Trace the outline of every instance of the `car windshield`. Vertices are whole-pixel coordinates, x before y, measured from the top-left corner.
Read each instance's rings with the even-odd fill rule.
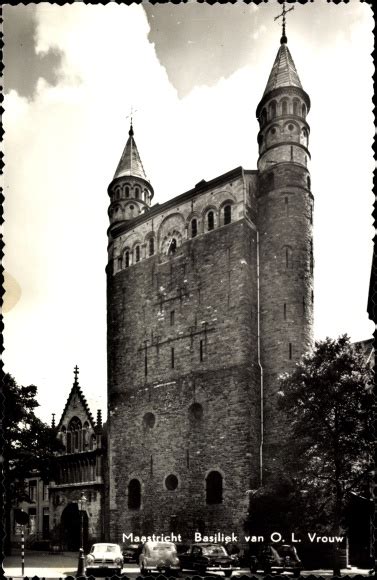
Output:
[[[215,546],[204,546],[202,551],[204,556],[226,556],[228,555],[224,547],[222,546],[217,546],[213,545]]]
[[[111,553],[115,553],[119,550],[118,546],[114,545],[102,544],[96,544],[92,546],[91,553],[99,552],[103,553],[104,552]]]
[[[153,547],[153,551],[175,551],[175,546],[174,546],[171,544],[160,544]]]

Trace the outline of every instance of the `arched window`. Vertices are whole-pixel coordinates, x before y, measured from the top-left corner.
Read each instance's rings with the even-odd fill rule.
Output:
[[[71,452],[77,451],[81,450],[80,439],[79,434],[82,428],[81,420],[77,417],[73,417],[69,423],[68,427],[68,431],[71,432],[70,442]]]
[[[126,250],[124,255],[125,259],[125,267],[128,268],[130,264],[130,254],[128,250]]]
[[[122,257],[118,257],[118,269],[119,271],[122,267]]]
[[[130,191],[129,186],[126,186],[125,191],[126,198],[130,197],[129,196]]]
[[[214,229],[214,213],[213,211],[209,211],[207,215],[207,223],[208,231],[210,231]]]
[[[194,217],[191,222],[191,237],[193,238],[197,236],[197,221]]]
[[[118,201],[120,197],[120,193],[119,188],[116,192],[116,195],[115,196]]]
[[[276,117],[276,101],[272,101],[269,106],[269,115],[270,119],[272,119]]]
[[[288,113],[288,101],[284,99],[282,102],[282,115],[287,115]]]
[[[140,260],[140,247],[138,244],[135,248],[135,262],[139,262]]]
[[[266,123],[267,119],[267,112],[265,108],[263,108],[261,114],[261,123],[264,124]]]
[[[140,194],[139,189],[137,186],[135,189],[135,198],[138,199],[139,199],[139,192]]]
[[[140,508],[141,504],[141,485],[138,479],[132,479],[128,485],[128,508],[135,510]]]
[[[203,417],[203,408],[201,404],[196,402],[189,407],[189,416],[190,422],[194,423],[195,424],[200,423]]]
[[[223,495],[223,479],[221,474],[217,471],[211,471],[206,478],[206,504],[218,504],[222,503]]]
[[[306,105],[304,103],[302,106],[302,117],[304,117],[305,118],[307,113],[306,109]]]
[[[231,205],[226,205],[224,208],[224,225],[230,224],[231,222]]]
[[[298,115],[299,113],[298,108],[299,110],[299,101],[296,99],[294,99],[293,102],[293,113],[294,115]]]
[[[152,236],[149,240],[149,256],[155,255],[154,254],[154,239]]]
[[[177,242],[175,238],[172,238],[169,244],[168,249],[168,255],[172,255],[175,254],[177,247]]]
[[[311,181],[310,176],[307,176],[307,186],[310,191],[311,188]]]

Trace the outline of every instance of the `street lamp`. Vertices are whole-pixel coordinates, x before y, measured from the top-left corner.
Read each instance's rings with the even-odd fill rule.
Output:
[[[78,565],[77,572],[76,576],[84,576],[84,550],[83,545],[84,541],[83,518],[84,510],[87,499],[83,491],[81,493],[80,499],[78,501],[80,521],[80,544],[78,561]]]

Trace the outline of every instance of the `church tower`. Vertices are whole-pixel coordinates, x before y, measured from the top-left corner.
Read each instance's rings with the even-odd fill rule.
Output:
[[[110,228],[115,230],[119,223],[132,219],[149,209],[154,194],[152,186],[147,179],[135,141],[132,120],[131,122],[128,139],[112,181],[109,186],[108,191],[110,198],[109,214],[110,222]]]
[[[278,387],[277,378],[282,373],[292,371],[300,356],[312,346],[313,302],[313,244],[312,240],[313,202],[309,169],[309,126],[306,119],[310,108],[310,99],[302,86],[288,47],[284,21],[281,43],[262,98],[256,112],[260,128],[258,136],[259,151],[258,168],[259,173],[258,206],[260,305],[260,336],[263,398],[264,402],[263,448],[265,477],[271,476],[279,462],[276,456],[283,426],[276,413],[276,403]]]

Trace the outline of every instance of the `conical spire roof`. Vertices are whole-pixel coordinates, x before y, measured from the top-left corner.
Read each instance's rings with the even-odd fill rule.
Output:
[[[302,86],[292,57],[286,43],[286,37],[282,36],[281,45],[279,49],[274,63],[263,95],[264,96],[272,90],[282,87],[292,86],[302,88]]]
[[[114,179],[124,176],[130,176],[139,177],[147,181],[148,181],[145,173],[135,141],[133,136],[134,134],[132,123],[131,124],[129,132],[129,137],[114,175]]]

